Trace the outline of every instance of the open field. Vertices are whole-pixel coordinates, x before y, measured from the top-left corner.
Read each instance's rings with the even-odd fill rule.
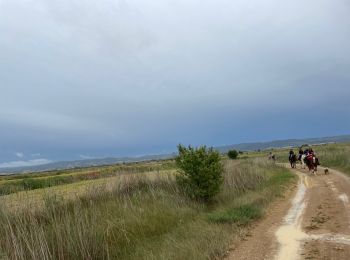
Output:
[[[5,195],[25,191],[75,183],[87,180],[91,180],[117,176],[121,174],[136,173],[141,173],[153,171],[174,170],[176,165],[173,160],[165,160],[167,161],[134,163],[99,167],[93,167],[77,169],[53,171],[48,172],[21,174],[5,176],[0,176],[0,195]],[[350,174],[350,144],[329,144],[313,146],[317,154],[323,166],[335,168],[344,172]],[[277,162],[288,162],[288,156],[289,148],[283,148],[281,149],[274,149],[257,152],[257,151],[246,152],[238,157],[241,159],[266,158],[269,152],[273,152],[277,157]],[[297,152],[297,148],[293,149]]]
[[[269,203],[282,194],[295,179],[289,171],[261,160],[250,160],[230,161],[226,160],[225,165],[225,179],[222,191],[211,204],[207,205],[187,199],[179,190],[174,180],[175,172],[171,170],[152,171],[147,173],[123,174],[117,176],[95,180],[89,180],[63,185],[2,196],[0,200],[3,205],[0,216],[1,250],[6,257],[12,259],[160,259],[204,259],[220,257],[226,252],[232,240],[241,233],[245,225],[260,217]]]
[[[115,185],[127,178],[132,178],[132,176],[141,174],[149,179],[153,179],[159,176],[173,175],[176,170],[169,170],[153,171],[138,173],[122,173],[108,177],[103,177],[75,182],[63,185],[59,185],[31,190],[20,191],[6,195],[0,196],[0,201],[3,208],[5,207],[12,211],[22,210],[24,208],[36,210],[44,205],[44,199],[53,195],[59,197],[63,200],[74,200],[87,193],[96,189],[104,189],[109,191],[112,190]]]
[[[173,161],[155,162],[100,167],[1,177],[0,185],[11,185],[29,180],[43,182],[44,186],[32,187],[25,187],[0,197],[1,208],[0,213],[0,250],[5,259],[195,259],[213,259],[223,257],[232,244],[243,235],[251,222],[264,216],[271,202],[284,195],[296,181],[296,175],[284,168],[266,161],[269,150],[258,152],[246,152],[237,160],[229,160],[223,157],[224,169],[224,186],[213,202],[207,205],[200,202],[187,199],[178,188],[175,181],[177,171]],[[320,158],[322,165],[343,171],[350,175],[349,166],[350,144],[331,144],[313,147]],[[271,150],[277,157],[278,162],[287,162],[289,148]],[[69,182],[51,182],[57,177],[72,180]],[[273,213],[274,219],[281,215]],[[273,241],[273,236],[265,241]],[[267,220],[272,217],[269,212]],[[289,205],[284,202],[283,208]]]
[[[168,161],[156,162],[133,163],[99,167],[95,167],[67,170],[62,170],[38,173],[18,174],[16,175],[0,176],[0,195],[5,195],[18,192],[44,188],[80,182],[84,180],[90,180],[103,178],[117,176],[121,174],[125,174],[142,173],[146,172],[167,170],[174,169],[174,162],[170,160],[166,160]]]

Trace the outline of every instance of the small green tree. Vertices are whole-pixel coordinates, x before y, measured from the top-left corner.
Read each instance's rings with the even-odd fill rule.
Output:
[[[194,148],[190,146],[186,147],[182,145],[178,145],[178,151],[179,153],[176,159],[176,163],[179,169],[179,175],[177,175],[177,182],[181,189],[182,189],[192,198],[205,201],[207,202],[219,193],[223,179],[222,172],[223,174],[223,167],[221,163],[220,154],[212,148],[207,149],[205,145],[198,148]]]
[[[238,156],[238,152],[235,150],[229,150],[227,154],[230,159],[236,159]]]

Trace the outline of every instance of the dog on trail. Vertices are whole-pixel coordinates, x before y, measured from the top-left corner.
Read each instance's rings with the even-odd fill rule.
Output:
[[[325,175],[329,174],[329,170],[330,169],[326,168],[324,170]]]

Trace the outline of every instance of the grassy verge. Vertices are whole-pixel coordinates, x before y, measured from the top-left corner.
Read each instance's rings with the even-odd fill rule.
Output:
[[[234,223],[240,225],[244,225],[248,223],[252,220],[260,218],[263,214],[265,209],[274,198],[281,196],[285,190],[286,186],[297,179],[287,169],[270,164],[259,162],[253,168],[252,165],[246,166],[247,162],[243,162],[240,167],[243,167],[245,173],[250,172],[250,174],[241,175],[242,180],[239,182],[246,182],[243,189],[236,187],[236,191],[228,192],[221,194],[221,203],[216,209],[216,210],[208,214],[208,219],[213,222],[220,223]],[[259,180],[258,182],[252,180],[252,175],[254,179]],[[230,200],[228,196],[236,198]],[[237,172],[234,176],[240,176]],[[237,192],[237,194],[231,194]]]
[[[326,147],[322,147],[318,152],[319,157],[322,159],[321,164],[324,166],[331,167],[339,170],[349,175],[350,175],[350,144],[337,144],[339,145],[333,144],[335,145],[329,145]]]
[[[86,194],[73,201],[68,202],[56,196],[45,197],[45,207],[41,210],[12,213],[4,210],[0,212],[0,249],[9,259],[208,259],[222,256],[227,249],[233,236],[245,225],[261,216],[269,203],[282,194],[285,187],[295,180],[294,176],[286,169],[259,161],[250,160],[237,162],[225,161],[225,179],[222,191],[213,203],[208,205],[186,199],[178,190],[172,174],[149,178],[139,175],[126,175],[114,185],[113,189],[109,191],[103,186],[97,186]]]

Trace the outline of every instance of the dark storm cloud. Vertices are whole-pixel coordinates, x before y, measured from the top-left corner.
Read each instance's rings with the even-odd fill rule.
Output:
[[[99,156],[171,152],[178,142],[214,145],[279,138],[328,135],[346,133],[350,130],[350,124],[345,119],[350,111],[347,101],[350,96],[350,14],[349,2],[343,0],[281,1],[274,0],[262,1],[197,1],[193,0],[181,1],[103,0],[99,1],[55,0],[0,0],[0,146],[0,162],[19,161],[15,153],[38,154],[43,158],[20,158],[27,161],[42,159],[55,160]],[[333,122],[325,126],[324,121]]]

